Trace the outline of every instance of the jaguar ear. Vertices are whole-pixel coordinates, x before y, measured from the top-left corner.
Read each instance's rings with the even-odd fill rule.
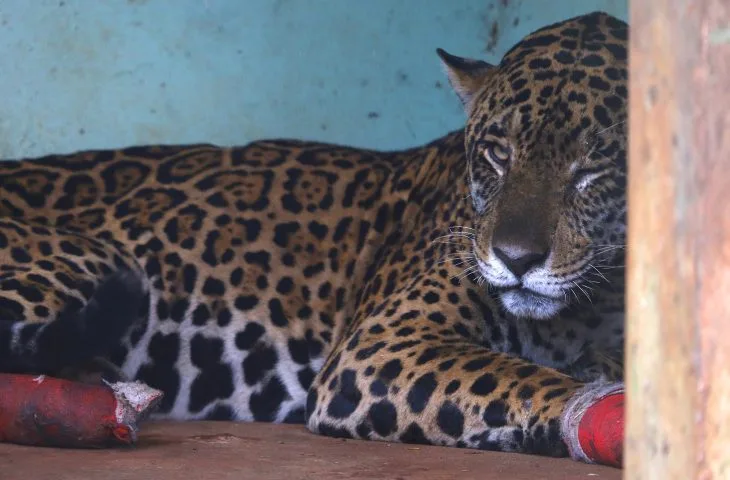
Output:
[[[453,55],[438,47],[437,52],[444,66],[451,85],[463,104],[467,109],[474,96],[479,90],[490,73],[494,68],[494,66],[484,61],[461,57]]]

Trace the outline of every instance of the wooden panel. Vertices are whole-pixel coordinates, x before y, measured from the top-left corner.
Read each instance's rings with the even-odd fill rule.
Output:
[[[726,0],[632,0],[631,5],[630,109],[628,281],[626,478],[650,480],[730,478],[730,3]]]

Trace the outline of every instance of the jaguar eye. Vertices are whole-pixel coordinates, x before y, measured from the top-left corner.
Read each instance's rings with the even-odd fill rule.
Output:
[[[509,166],[510,156],[510,150],[498,142],[485,142],[483,154],[488,161],[494,165],[500,175],[504,173]]]

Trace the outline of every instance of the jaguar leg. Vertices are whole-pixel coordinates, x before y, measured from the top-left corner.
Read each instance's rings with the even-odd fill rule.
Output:
[[[307,400],[306,421],[311,431],[329,436],[436,445],[558,456],[568,456],[569,432],[561,431],[561,424],[574,426],[574,422],[564,422],[567,416],[578,418],[584,405],[578,400],[595,397],[596,393],[621,390],[621,383],[585,384],[553,369],[536,365],[516,357],[493,351],[469,341],[457,338],[407,339],[381,334],[373,324],[370,329],[358,329],[331,357],[315,380]]]
[[[144,314],[147,293],[144,279],[132,258],[116,247],[82,235],[7,218],[0,220],[0,372],[45,374],[82,379],[90,372],[96,372],[109,381],[118,379],[119,371],[107,360],[110,353]]]

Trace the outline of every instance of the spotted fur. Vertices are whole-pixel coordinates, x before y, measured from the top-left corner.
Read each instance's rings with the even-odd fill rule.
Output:
[[[560,455],[567,454],[559,426],[566,402],[590,380],[621,380],[623,341],[623,250],[625,219],[626,24],[603,13],[594,13],[549,26],[524,38],[495,66],[438,52],[469,117],[466,128],[414,149],[387,152],[292,140],[260,141],[232,149],[206,145],[135,147],[112,151],[90,151],[0,163],[0,371],[60,374],[105,360],[117,367],[120,375],[141,380],[166,392],[157,417],[305,423],[312,432],[333,436]]]

